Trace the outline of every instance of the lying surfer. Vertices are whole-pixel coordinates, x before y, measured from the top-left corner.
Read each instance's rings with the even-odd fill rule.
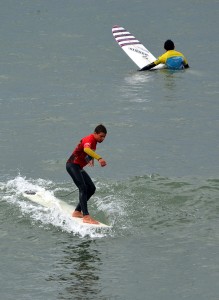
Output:
[[[102,143],[106,137],[107,131],[104,125],[100,124],[95,129],[93,133],[81,139],[81,140],[74,150],[72,154],[67,161],[66,166],[67,171],[72,178],[79,190],[79,202],[75,210],[72,214],[73,217],[83,218],[83,222],[93,224],[99,224],[99,222],[91,218],[89,214],[87,206],[87,202],[90,198],[95,192],[96,188],[92,180],[83,168],[87,165],[92,166],[94,165],[94,158],[98,161],[101,167],[106,166],[106,161],[99,155],[95,152],[97,143]]]
[[[167,40],[164,44],[164,49],[167,51],[162,55],[158,58],[158,59],[142,68],[140,71],[149,70],[157,65],[161,64],[165,64],[168,69],[177,70],[183,69],[185,68],[189,68],[189,66],[187,60],[183,54],[182,53],[175,50],[175,46],[172,40]]]

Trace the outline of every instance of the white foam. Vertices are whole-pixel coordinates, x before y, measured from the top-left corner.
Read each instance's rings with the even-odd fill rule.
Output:
[[[27,179],[19,175],[14,179],[10,180],[4,184],[1,184],[1,188],[5,193],[3,197],[3,200],[16,205],[21,209],[22,213],[29,215],[33,221],[37,221],[45,225],[52,225],[58,228],[64,232],[72,233],[81,237],[89,236],[92,238],[101,238],[109,234],[109,229],[102,228],[97,230],[96,228],[90,228],[83,226],[79,225],[73,221],[71,217],[59,209],[55,204],[54,207],[46,208],[28,201],[22,196],[25,191],[42,192],[48,194],[48,198],[55,198],[53,190],[47,190],[52,187],[55,190],[62,190],[60,189],[54,188],[55,184],[51,181],[40,179],[32,180],[34,179]]]

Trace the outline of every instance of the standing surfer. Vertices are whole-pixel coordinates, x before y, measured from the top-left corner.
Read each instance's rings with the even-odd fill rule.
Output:
[[[74,150],[72,154],[67,161],[66,165],[66,169],[69,174],[78,188],[79,190],[79,202],[75,210],[72,214],[73,217],[83,218],[83,222],[93,224],[99,224],[99,222],[95,220],[90,216],[88,211],[87,202],[90,198],[95,192],[96,188],[91,178],[84,169],[85,165],[94,166],[94,158],[98,161],[101,167],[106,166],[106,161],[99,155],[95,152],[97,143],[102,143],[106,137],[107,131],[104,125],[100,124],[95,129],[93,133],[81,139],[81,140]]]

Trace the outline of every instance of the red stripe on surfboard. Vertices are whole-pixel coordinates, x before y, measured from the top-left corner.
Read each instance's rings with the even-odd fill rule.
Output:
[[[112,30],[114,37],[119,45],[122,47],[127,46],[141,44],[133,35],[122,27],[116,25],[114,26],[113,26]],[[124,40],[123,38],[124,36]]]
[[[115,39],[125,37],[133,37],[133,35],[129,34],[121,34],[119,35],[114,35]]]
[[[139,43],[139,41],[137,39],[133,38],[127,38],[123,39],[116,39],[118,43],[129,42],[130,41],[134,41]]]
[[[129,42],[131,43],[126,43],[122,44],[124,43],[119,43],[119,44],[121,47],[133,45],[138,45],[136,44],[141,45],[141,43],[139,42]]]

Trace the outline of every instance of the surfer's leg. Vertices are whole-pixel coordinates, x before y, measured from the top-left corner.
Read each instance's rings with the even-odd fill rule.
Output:
[[[96,188],[92,180],[88,174],[87,174],[85,170],[82,171],[84,172],[81,172],[84,179],[85,183],[87,187],[87,202],[95,192]],[[83,218],[83,222],[85,223],[94,224],[98,225],[99,223],[99,222],[95,220],[89,215],[84,215]]]
[[[70,163],[67,163],[66,166],[67,171],[71,177],[77,187],[78,187],[79,191],[79,202],[75,210],[79,212],[83,211],[83,215],[89,215],[89,213],[87,207],[87,186],[83,177],[82,174],[83,173],[79,165]]]
[[[87,202],[95,192],[96,190],[96,188],[92,180],[85,170],[84,170],[81,172],[84,179],[85,183],[87,187]]]

